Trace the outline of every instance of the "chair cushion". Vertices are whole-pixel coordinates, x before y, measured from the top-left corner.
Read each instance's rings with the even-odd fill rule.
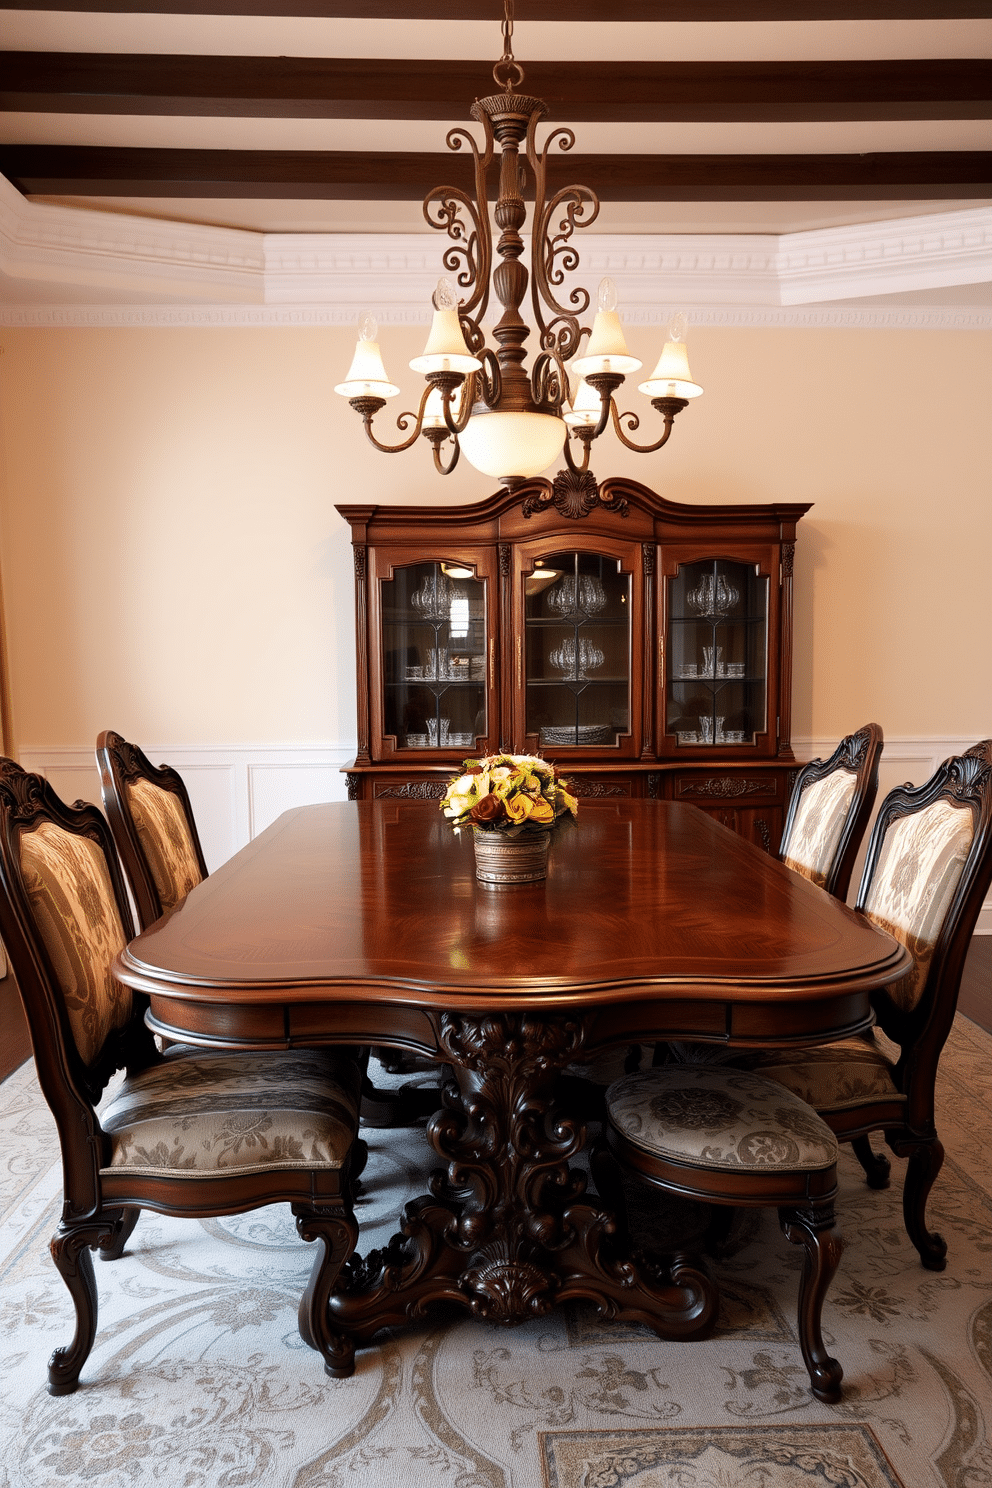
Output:
[[[743,1054],[737,1050],[733,1065],[779,1082],[822,1115],[884,1101],[905,1100],[896,1084],[892,1064],[871,1037],[854,1037],[826,1045],[795,1049],[762,1050]]]
[[[797,1172],[827,1169],[837,1160],[838,1144],[828,1126],[802,1101],[775,1082],[744,1071],[725,1068],[669,1066],[635,1073],[615,1082],[606,1093],[609,1120],[626,1139],[647,1153],[699,1168],[725,1169],[766,1168]]]
[[[824,886],[831,867],[857,785],[857,775],[849,770],[838,769],[811,784],[802,792],[782,858],[787,866],[820,886]]]
[[[20,857],[24,883],[37,925],[65,1003],[72,1036],[82,1060],[89,1065],[102,1048],[109,1032],[128,1023],[132,1012],[132,993],[111,975],[112,960],[127,942],[102,849],[94,840],[70,832],[47,820],[20,838]]]
[[[926,808],[894,821],[887,831],[872,876],[863,907],[868,917],[903,943],[914,954],[915,966],[901,981],[887,991],[892,1001],[907,1012],[913,1010],[922,994],[933,951],[958,884],[974,835],[974,819],[970,809],[939,799]]]
[[[176,1054],[127,1080],[100,1114],[101,1126],[111,1137],[111,1169],[160,1176],[211,1176],[281,1169],[341,1168],[357,1134],[359,1078],[352,1061],[319,1051],[283,1051],[274,1053],[229,1054],[206,1052]]]
[[[145,780],[138,779],[125,785],[127,801],[147,866],[152,877],[163,912],[175,906],[202,878],[185,810],[181,801],[173,792],[161,788]]]

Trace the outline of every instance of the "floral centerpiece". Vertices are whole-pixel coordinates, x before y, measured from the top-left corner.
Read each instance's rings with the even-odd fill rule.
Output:
[[[478,759],[465,759],[462,773],[450,781],[440,807],[455,827],[471,826],[481,832],[513,837],[529,831],[548,830],[564,813],[577,814],[577,801],[565,788],[554,765],[534,755],[497,754]]]

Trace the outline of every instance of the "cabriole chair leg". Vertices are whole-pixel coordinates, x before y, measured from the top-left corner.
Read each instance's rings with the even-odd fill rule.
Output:
[[[812,1394],[824,1403],[836,1403],[841,1397],[842,1365],[827,1353],[822,1337],[822,1307],[825,1296],[837,1268],[842,1250],[842,1240],[834,1225],[833,1205],[806,1209],[782,1208],[778,1212],[782,1231],[790,1242],[803,1244],[804,1261],[799,1293],[798,1320],[801,1349],[810,1377]]]
[[[930,1192],[943,1164],[944,1150],[940,1140],[935,1139],[902,1150],[898,1147],[893,1148],[902,1156],[908,1154],[908,1163],[904,1179],[903,1198],[903,1211],[906,1230],[926,1269],[941,1272],[946,1266],[947,1243],[939,1233],[929,1231],[926,1226],[926,1207]]]
[[[48,1391],[54,1396],[68,1395],[77,1389],[81,1370],[92,1348],[96,1333],[98,1314],[98,1293],[90,1249],[114,1241],[116,1231],[103,1223],[97,1225],[91,1224],[77,1228],[60,1228],[50,1242],[50,1251],[54,1262],[73,1299],[76,1318],[75,1333],[70,1346],[57,1348],[52,1355],[48,1367]]]

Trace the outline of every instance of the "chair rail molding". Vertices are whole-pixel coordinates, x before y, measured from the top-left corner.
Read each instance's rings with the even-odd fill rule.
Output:
[[[303,744],[272,746],[142,743],[142,749],[154,763],[166,762],[180,773],[188,789],[208,869],[212,871],[289,808],[316,802],[347,799],[346,779],[341,767],[356,754],[355,741],[330,745]],[[22,767],[45,776],[65,801],[80,799],[102,803],[93,746],[24,746],[17,752]],[[976,737],[926,738],[886,738],[880,765],[878,803],[897,784],[925,782],[946,757],[964,752],[976,742]],[[836,746],[836,738],[792,739],[798,760],[827,757]],[[992,896],[982,907],[975,933],[992,935]],[[860,880],[864,846],[852,876],[850,899],[853,903]],[[866,845],[872,824],[865,832]]]
[[[443,247],[435,234],[265,234],[28,201],[0,175],[0,274],[5,282],[0,324],[11,327],[304,326],[351,324],[364,306],[374,303],[383,324],[426,323]],[[677,308],[690,311],[694,324],[720,327],[989,329],[992,317],[986,286],[992,281],[992,208],[978,207],[923,216],[781,235],[587,235],[581,242],[581,275],[592,283],[607,273],[616,279],[629,324],[665,324]],[[961,303],[940,303],[940,290],[974,285],[974,304],[963,290]],[[919,303],[885,304],[886,295],[913,293]]]

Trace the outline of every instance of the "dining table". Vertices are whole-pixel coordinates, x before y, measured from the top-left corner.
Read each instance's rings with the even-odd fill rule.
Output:
[[[148,998],[147,1022],[163,1038],[220,1050],[271,1050],[346,1045],[390,1048],[435,1061],[444,1073],[438,1108],[427,1123],[428,1191],[406,1205],[388,1245],[350,1259],[329,1303],[335,1325],[363,1346],[383,1327],[406,1324],[445,1302],[497,1323],[519,1323],[574,1300],[592,1303],[602,1318],[642,1323],[669,1340],[704,1337],[715,1324],[719,1298],[715,1281],[689,1250],[676,1247],[663,1259],[636,1248],[604,1198],[591,1190],[581,1158],[592,1129],[568,1075],[611,1049],[686,1041],[721,1048],[791,1047],[842,1039],[871,1029],[873,994],[904,975],[910,963],[906,948],[860,915],[691,804],[640,799],[587,799],[553,833],[546,880],[496,891],[477,880],[471,830],[455,831],[433,802],[381,799],[300,806],[283,814],[124,949],[114,967],[120,980]]]

